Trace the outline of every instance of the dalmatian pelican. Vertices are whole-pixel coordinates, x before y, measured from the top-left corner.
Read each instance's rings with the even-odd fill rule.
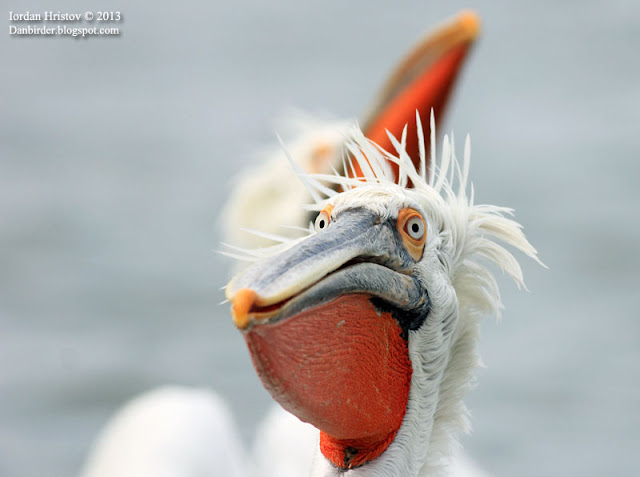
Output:
[[[461,165],[456,161],[452,144],[445,138],[440,164],[435,166],[435,118],[424,129],[419,116],[442,114],[461,66],[480,28],[476,14],[465,12],[420,41],[392,73],[359,128],[352,129],[348,121],[336,123],[307,119],[287,148],[297,165],[300,181],[291,181],[282,167],[282,151],[273,154],[262,166],[237,183],[228,210],[229,241],[239,244],[229,255],[255,262],[226,287],[235,324],[242,331],[263,384],[290,414],[274,408],[260,428],[252,457],[247,457],[223,402],[211,391],[167,387],[138,397],[122,409],[103,431],[84,468],[84,477],[123,476],[304,476],[316,448],[312,477],[344,476],[427,476],[448,465],[450,476],[484,476],[455,451],[454,436],[469,426],[462,401],[478,359],[475,353],[478,315],[495,312],[501,307],[496,282],[480,259],[496,263],[522,285],[522,276],[515,258],[491,238],[504,241],[536,259],[536,253],[502,207],[477,206],[467,194],[469,148]],[[304,230],[305,238],[282,238],[280,224]],[[263,230],[257,235],[237,234],[242,227]],[[306,229],[310,214],[317,214],[313,230]],[[299,207],[312,199],[312,210]],[[264,247],[274,240],[284,242],[274,247]]]
[[[525,238],[520,225],[509,217],[511,210],[502,207],[475,204],[473,193],[468,194],[470,151],[468,136],[462,162],[457,161],[453,145],[445,135],[441,161],[428,169],[424,144],[418,126],[419,170],[406,151],[406,128],[400,140],[389,134],[395,153],[388,152],[355,128],[348,143],[348,170],[360,169],[362,175],[299,173],[316,198],[311,208],[319,213],[308,236],[246,253],[247,259],[257,261],[234,278],[226,288],[234,322],[244,336],[257,373],[273,398],[292,414],[321,430],[312,477],[431,476],[447,461],[456,434],[468,428],[463,400],[478,361],[476,354],[479,316],[498,313],[501,305],[497,284],[487,265],[496,265],[522,287],[524,278],[516,258],[498,242],[509,245],[537,261],[537,253]],[[431,157],[435,157],[434,122],[432,117]]]

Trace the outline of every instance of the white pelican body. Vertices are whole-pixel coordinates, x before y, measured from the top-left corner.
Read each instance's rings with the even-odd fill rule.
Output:
[[[172,386],[155,389],[137,397],[121,409],[99,436],[82,472],[82,477],[285,477],[297,477],[309,475],[318,443],[318,431],[312,426],[301,421],[277,405],[272,407],[257,430],[255,438],[256,445],[247,452],[238,437],[232,417],[224,400],[210,390]],[[448,473],[449,477],[488,477],[460,452],[454,458]]]
[[[208,390],[177,387],[165,387],[138,396],[122,408],[100,435],[82,473],[83,477],[187,477],[224,475],[231,477],[247,477],[246,456],[228,410],[223,400]]]

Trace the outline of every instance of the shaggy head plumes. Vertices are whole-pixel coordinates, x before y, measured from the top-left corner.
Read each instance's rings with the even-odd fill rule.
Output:
[[[390,134],[390,138],[396,149],[396,155],[384,150],[366,138],[357,125],[348,133],[343,153],[342,174],[335,170],[333,175],[308,173],[299,166],[283,144],[288,158],[300,181],[305,185],[313,200],[301,208],[318,212],[329,203],[346,203],[354,207],[358,202],[375,207],[369,199],[377,195],[395,196],[399,202],[407,199],[420,204],[435,226],[441,240],[440,253],[455,288],[470,299],[482,313],[499,313],[501,306],[498,287],[487,265],[496,265],[513,279],[519,288],[524,286],[521,268],[515,257],[495,240],[500,241],[521,251],[539,263],[536,251],[527,240],[520,224],[510,218],[514,211],[506,207],[474,203],[474,192],[469,180],[470,154],[470,137],[466,138],[462,164],[457,159],[453,142],[445,134],[440,160],[436,160],[435,121],[431,116],[431,167],[427,168],[424,138],[420,136],[422,129],[418,127],[420,150],[420,166],[417,170],[412,160],[405,151],[406,128],[400,142]],[[234,247],[236,254],[222,252],[239,260],[253,261],[276,254],[301,240],[250,230],[251,233],[282,244],[256,249],[241,249]],[[388,163],[399,165],[399,178],[396,177]],[[358,165],[365,177],[356,177],[354,163]],[[316,233],[311,222],[304,236]],[[416,121],[421,124],[419,115]]]

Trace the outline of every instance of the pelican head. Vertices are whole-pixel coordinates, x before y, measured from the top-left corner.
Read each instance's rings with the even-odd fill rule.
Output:
[[[350,155],[344,170],[354,169],[353,160],[365,176],[298,174],[313,191],[318,215],[307,236],[266,249],[246,252],[255,262],[233,279],[226,288],[236,326],[242,331],[258,374],[270,394],[287,410],[320,430],[320,450],[312,476],[417,476],[444,464],[458,432],[467,430],[467,414],[461,399],[472,383],[472,371],[478,363],[476,344],[479,315],[499,312],[500,299],[496,281],[486,265],[495,264],[522,285],[522,274],[518,262],[496,239],[537,260],[535,250],[526,240],[519,224],[506,216],[510,209],[473,203],[473,192],[468,196],[469,146],[468,137],[462,163],[457,162],[453,148],[445,135],[441,161],[427,169],[424,146],[420,147],[419,171],[405,152],[406,134],[399,140],[389,137],[397,152],[390,154],[368,140],[356,127],[347,146]],[[435,157],[435,126],[432,119],[431,157]]]

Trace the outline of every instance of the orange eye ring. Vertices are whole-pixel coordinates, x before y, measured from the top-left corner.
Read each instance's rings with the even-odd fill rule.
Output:
[[[409,254],[414,260],[419,261],[422,257],[427,235],[427,229],[425,220],[419,212],[411,208],[400,209],[398,214],[397,227],[403,242],[405,248]]]
[[[325,229],[330,224],[331,220],[331,214],[334,208],[334,205],[329,204],[319,213],[315,221],[314,225],[316,232],[320,232],[320,231]]]

